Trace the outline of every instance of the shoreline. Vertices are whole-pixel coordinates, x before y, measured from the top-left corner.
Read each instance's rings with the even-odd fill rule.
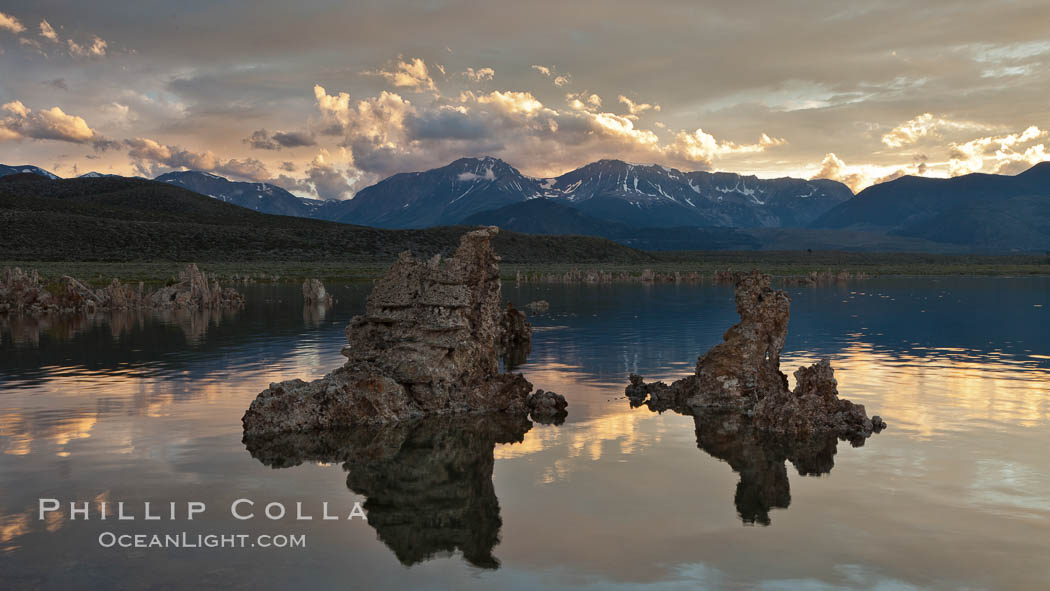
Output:
[[[709,252],[653,252],[653,261],[624,263],[592,262],[533,264],[507,263],[501,264],[501,280],[528,283],[569,283],[598,284],[627,282],[688,283],[720,281],[715,276],[727,272],[748,272],[755,269],[778,278],[804,279],[812,273],[820,274],[820,283],[839,278],[849,280],[886,276],[937,277],[957,276],[1000,277],[1050,276],[1050,256],[1037,254],[969,255],[781,251],[713,251]],[[177,278],[179,270],[190,262],[196,262],[207,275],[229,285],[249,283],[300,283],[308,277],[327,282],[371,281],[381,276],[395,259],[340,261],[244,261],[238,262],[178,261],[125,262],[103,261],[0,261],[0,268],[19,267],[26,271],[35,270],[45,279],[54,280],[66,274],[92,286],[105,286],[116,277],[123,282],[167,283]]]

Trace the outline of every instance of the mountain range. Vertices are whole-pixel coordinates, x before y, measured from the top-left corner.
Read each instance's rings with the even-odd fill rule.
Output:
[[[0,177],[18,174],[33,174],[51,179],[59,179],[60,177],[48,171],[33,165],[12,166],[8,165],[0,164]]]
[[[273,184],[232,181],[203,171],[183,171],[161,174],[156,180],[259,212],[392,229],[407,229],[462,224],[496,225],[523,233],[596,235],[645,250],[698,249],[815,248],[945,251],[1050,250],[1050,161],[1015,176],[974,174],[947,179],[908,176],[869,187],[855,196],[846,186],[833,180],[767,179],[722,172],[685,172],[657,165],[636,165],[617,160],[601,160],[552,178],[530,178],[500,159],[488,157],[459,159],[445,166],[421,172],[396,174],[358,192],[352,200],[326,201],[299,197]],[[53,179],[58,177],[36,166],[0,166],[0,176],[26,171]]]
[[[893,235],[921,238],[937,242],[974,246],[984,250],[1050,250],[1050,162],[1042,162],[1021,173],[1012,176],[977,173],[946,179],[907,176],[867,188],[854,198],[823,214],[810,225],[814,228],[850,229],[882,232]]]
[[[615,160],[600,160],[556,177],[540,179],[526,176],[502,160],[491,158],[461,158],[446,166],[424,172],[397,174],[359,191],[338,221],[388,228],[407,228],[460,223],[473,214],[535,199],[547,199],[567,204],[594,218],[639,227],[692,226],[741,227],[802,227],[853,195],[846,186],[831,180],[765,179],[728,173],[687,172],[655,165],[637,165]]]
[[[0,260],[101,261],[339,261],[388,262],[407,249],[421,256],[452,253],[467,227],[440,227],[417,230],[388,230],[303,218],[259,213],[164,182],[126,177],[91,177],[53,180],[34,173],[18,173],[0,177]],[[499,253],[509,263],[540,261],[569,263],[624,264],[653,262],[654,256],[602,238],[582,236],[530,236],[502,230],[494,242]]]

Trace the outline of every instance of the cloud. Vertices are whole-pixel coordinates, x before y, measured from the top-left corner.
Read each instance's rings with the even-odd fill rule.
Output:
[[[400,56],[389,70],[366,71],[362,73],[369,75],[374,75],[382,77],[395,87],[401,87],[410,88],[417,92],[431,91],[437,93],[437,88],[423,59],[419,58],[414,58],[406,61]]]
[[[928,157],[923,154],[916,154],[913,158],[912,163],[910,167],[901,167],[890,173],[876,179],[872,184],[878,184],[891,181],[904,176],[925,176],[928,169],[927,161]]]
[[[323,148],[310,163],[307,167],[304,178],[293,178],[283,174],[273,182],[290,190],[312,193],[323,199],[330,200],[343,200],[353,197],[355,180],[349,177],[346,170],[342,170],[333,163],[330,153]]]
[[[54,79],[45,81],[41,83],[41,84],[53,87],[54,88],[62,90],[69,91],[69,88],[66,82],[63,78],[56,78]]]
[[[97,152],[105,152],[111,150],[118,150],[125,146],[122,142],[105,138],[98,138],[92,141],[92,148]]]
[[[599,109],[602,105],[602,100],[600,96],[592,93],[583,92],[581,93],[568,93],[566,96],[567,103],[571,109],[579,111],[593,111]]]
[[[765,133],[761,133],[759,140],[759,145],[763,147],[763,148],[768,147],[782,146],[788,143],[786,139],[782,138],[778,138],[772,137]]]
[[[271,176],[262,162],[251,158],[222,160],[210,151],[196,152],[179,147],[162,143],[152,139],[139,137],[125,140],[124,144],[128,150],[128,154],[136,171],[145,176],[155,176],[172,169],[200,170],[255,181],[266,181]]]
[[[898,148],[915,143],[925,137],[940,138],[944,132],[955,132],[981,130],[989,130],[989,126],[975,122],[965,121],[956,121],[944,118],[934,117],[933,113],[924,113],[898,125],[882,136],[882,143],[891,148]]]
[[[984,167],[986,158],[992,158],[995,163],[995,171],[1007,173],[1022,166],[1026,167],[1041,161],[1045,160],[1045,147],[1041,144],[1034,145],[1022,150],[1017,149],[1022,145],[1044,136],[1048,133],[1035,126],[1030,126],[1021,132],[995,136],[984,136],[961,143],[951,143],[949,149],[949,174],[954,177],[980,171]]]
[[[629,113],[628,117],[638,118],[636,117],[646,111],[651,110],[659,112],[661,109],[660,105],[654,105],[647,103],[636,103],[624,95],[618,95],[618,101],[626,105],[628,109]]]
[[[0,106],[0,111],[7,114],[0,119],[0,139],[12,140],[26,138],[44,140],[53,140],[77,143],[87,142],[95,138],[96,134],[82,117],[67,114],[57,106],[50,109],[33,111],[17,100]]]
[[[484,122],[470,115],[465,109],[461,110],[451,107],[445,107],[434,111],[430,111],[420,116],[414,114],[410,115],[406,121],[406,133],[413,141],[446,139],[461,140],[480,139],[486,137],[488,130]]]
[[[271,132],[266,129],[261,129],[252,133],[249,137],[242,140],[254,149],[273,150],[279,150],[283,148],[292,148],[316,145],[316,140],[308,132],[298,131],[287,132],[277,131]]]
[[[344,135],[342,146],[350,149],[353,162],[360,170],[373,171],[386,171],[398,166],[397,161],[411,153],[407,128],[408,121],[416,112],[414,105],[397,94],[385,91],[376,96],[351,104],[349,93],[342,92],[337,95],[328,95],[324,88],[317,85],[314,90],[322,117],[322,124],[326,129]]]
[[[484,174],[480,175],[473,172],[463,172],[456,176],[459,181],[471,181],[480,179],[489,180],[495,180],[495,174],[491,167],[486,169]]]
[[[725,155],[755,153],[786,144],[785,140],[761,134],[756,143],[744,144],[718,140],[700,129],[691,132],[667,130],[671,140],[665,142],[655,131],[638,126],[636,118],[601,111],[602,100],[597,94],[567,94],[568,109],[550,108],[529,91],[503,90],[486,92],[464,91],[456,98],[440,98],[415,104],[390,91],[355,103],[348,93],[329,94],[322,86],[315,87],[321,129],[344,136],[340,145],[348,150],[348,163],[368,181],[392,174],[442,165],[465,154],[488,154],[527,160],[530,171],[543,175],[603,157],[665,162],[709,169],[714,160]]]
[[[59,39],[57,34],[53,27],[46,20],[42,20],[39,26],[40,36],[51,41],[51,42],[58,43]]]
[[[67,40],[70,55],[80,57],[104,57],[107,53],[108,42],[96,36],[95,36],[89,44],[81,45],[70,39]]]
[[[571,74],[558,74],[557,69],[553,66],[531,65],[531,68],[548,78],[552,78],[552,81],[555,86],[560,88],[566,85],[570,82],[572,77]]]
[[[835,154],[829,152],[825,156],[821,164],[821,169],[810,179],[828,179],[838,181],[844,183],[855,193],[870,184],[870,179],[866,173],[862,172],[851,172],[844,161]]]
[[[551,68],[545,66],[539,65],[531,65],[531,68],[539,72],[546,77],[550,77],[552,73]]]
[[[468,67],[466,71],[461,75],[476,82],[487,80],[493,80],[495,72],[493,68],[488,67],[480,68],[476,70],[474,68]]]
[[[108,124],[119,127],[127,127],[138,119],[138,115],[131,109],[130,105],[124,104],[115,101],[104,105],[100,108],[108,117]]]
[[[501,112],[508,114],[523,114],[527,115],[534,114],[543,109],[543,104],[529,92],[511,91],[493,91],[487,94],[475,95],[471,93],[464,93],[461,97],[461,102],[475,101],[480,104],[494,106]]]
[[[689,162],[710,165],[716,157],[734,154],[763,152],[767,147],[779,146],[786,144],[786,140],[779,138],[773,138],[764,133],[760,137],[758,143],[748,144],[739,144],[727,141],[719,141],[711,135],[698,128],[692,132],[681,131],[676,134],[674,143],[670,146],[668,152],[684,159]]]
[[[5,30],[11,33],[16,34],[22,33],[26,30],[25,26],[16,18],[10,15],[0,12],[0,30]]]

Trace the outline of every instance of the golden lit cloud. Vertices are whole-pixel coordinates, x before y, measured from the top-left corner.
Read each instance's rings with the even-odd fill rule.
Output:
[[[732,154],[758,153],[764,151],[767,147],[784,145],[787,141],[781,138],[773,138],[763,133],[760,137],[758,142],[753,144],[738,144],[726,141],[719,141],[713,136],[698,128],[694,132],[681,131],[676,134],[674,143],[668,148],[668,153],[678,156],[689,162],[710,164],[717,157]]]
[[[16,34],[24,32],[26,29],[18,19],[13,16],[0,12],[0,30],[5,30],[11,33]]]
[[[71,39],[66,40],[71,55],[82,57],[101,57],[106,55],[107,51],[108,43],[104,40],[96,36],[90,42],[83,45],[77,43]]]
[[[96,134],[82,117],[66,114],[60,107],[34,111],[28,108],[20,101],[16,100],[3,105],[0,110],[4,115],[0,116],[0,140],[14,140],[26,138],[44,140],[53,140],[77,143],[84,143],[95,139]]]
[[[898,148],[913,144],[924,138],[940,138],[945,132],[972,131],[989,130],[990,126],[975,122],[961,121],[955,121],[944,118],[934,117],[932,113],[924,113],[900,124],[882,136],[882,143],[891,148]]]
[[[984,167],[986,158],[990,158],[997,163],[997,169],[1003,167],[1011,168],[1018,165],[1026,167],[1046,159],[1046,152],[1042,144],[1018,152],[1017,147],[1045,136],[1047,132],[1035,126],[1030,126],[1021,132],[995,136],[985,136],[961,143],[951,143],[949,150],[949,172],[952,177],[980,171]]]
[[[810,178],[815,179],[825,179],[834,180],[846,184],[854,193],[858,192],[863,188],[871,184],[871,181],[867,174],[861,171],[850,171],[845,162],[835,154],[830,152],[825,155],[820,170]]]
[[[423,59],[419,58],[414,58],[407,61],[399,57],[394,63],[391,69],[371,71],[364,73],[384,77],[392,86],[410,88],[417,92],[429,91],[437,93],[437,88]]]
[[[480,68],[476,70],[469,66],[463,74],[464,77],[477,82],[489,80],[493,80],[495,72],[493,68],[486,67]]]
[[[212,172],[231,176],[235,178],[257,181],[269,180],[271,175],[263,163],[253,158],[239,159],[221,159],[210,151],[198,152],[162,143],[150,138],[139,138],[124,140],[123,145],[128,149],[128,155],[137,171],[144,176],[156,176],[168,171],[185,169]]]
[[[647,103],[636,103],[624,95],[619,95],[617,100],[627,106],[629,113],[629,117],[637,118],[637,116],[649,110],[659,112],[661,109],[660,105],[654,105]]]
[[[46,20],[42,20],[39,26],[40,32],[40,36],[53,42],[58,44],[59,39],[57,34],[51,25]]]

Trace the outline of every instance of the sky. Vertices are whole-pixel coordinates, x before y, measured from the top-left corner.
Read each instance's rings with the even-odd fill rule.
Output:
[[[271,182],[303,195],[340,200],[391,174],[439,167],[461,157],[498,156],[530,176],[551,177],[604,157],[687,170],[719,170],[769,177],[833,178],[856,190],[906,174],[946,177],[975,172],[1015,174],[1050,156],[1050,4],[1044,0],[823,1],[761,2],[531,0],[526,2],[432,0],[338,1],[307,0],[82,2],[0,0],[0,164],[35,164],[67,177],[92,171],[150,177],[176,169],[205,170],[237,180]]]

